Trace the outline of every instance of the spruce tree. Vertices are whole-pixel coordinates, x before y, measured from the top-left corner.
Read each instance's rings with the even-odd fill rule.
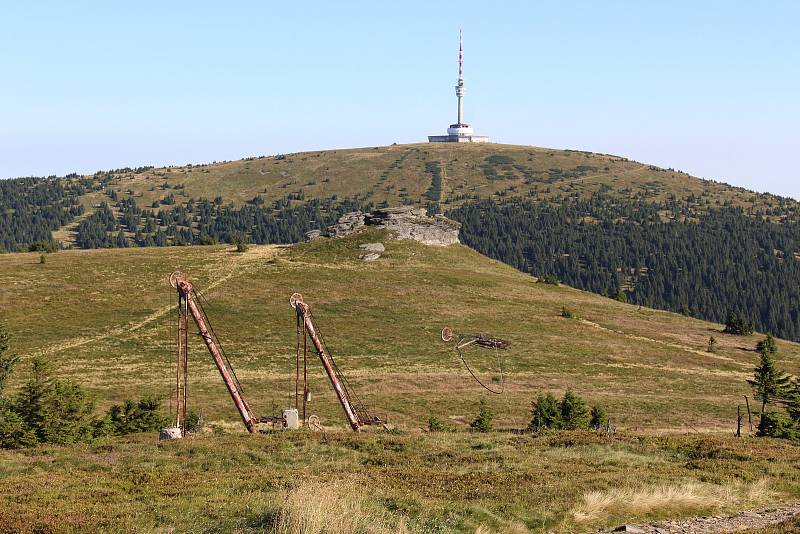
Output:
[[[553,429],[559,429],[562,425],[561,412],[558,401],[552,393],[548,392],[545,394],[540,394],[532,404],[532,418],[528,426],[528,430]]]
[[[23,420],[14,410],[12,405],[3,395],[4,384],[15,367],[18,357],[7,353],[9,352],[11,335],[0,326],[0,448],[17,448],[35,445],[37,441],[35,434],[28,429]]]
[[[747,381],[754,389],[755,397],[762,402],[759,434],[765,435],[766,429],[765,424],[767,420],[765,416],[766,410],[769,403],[779,399],[788,393],[789,377],[777,367],[775,359],[778,349],[773,337],[769,335],[758,343],[756,349],[760,355],[759,365],[754,370],[754,378]]]
[[[493,430],[493,422],[494,414],[485,399],[480,399],[479,412],[477,418],[469,426],[474,430],[480,432],[489,432]]]
[[[600,430],[608,424],[608,415],[606,411],[602,406],[598,405],[592,405],[590,412],[590,420],[589,424],[590,428],[596,430]]]
[[[584,401],[582,398],[570,390],[566,390],[560,404],[561,418],[564,428],[569,430],[573,430],[586,427],[588,422],[588,410]]]

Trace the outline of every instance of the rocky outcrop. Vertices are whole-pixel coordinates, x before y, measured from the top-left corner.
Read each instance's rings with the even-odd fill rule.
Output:
[[[404,207],[375,209],[372,213],[353,212],[346,214],[340,218],[338,223],[328,228],[328,232],[331,237],[342,237],[356,232],[364,226],[369,226],[386,229],[395,234],[398,239],[412,239],[427,245],[444,246],[459,243],[458,234],[461,226],[458,222],[448,219],[442,215],[427,216],[425,208]]]
[[[356,211],[347,213],[340,217],[337,224],[328,227],[328,235],[332,237],[343,237],[354,233],[360,230],[364,226],[365,220],[365,215],[360,211]]]
[[[308,231],[304,234],[307,240],[308,241],[312,241],[321,237],[323,235],[322,234],[321,230],[316,229]]]

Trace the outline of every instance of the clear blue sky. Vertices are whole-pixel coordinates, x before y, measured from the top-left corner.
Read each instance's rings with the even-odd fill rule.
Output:
[[[0,5],[0,177],[88,172],[125,166],[195,163],[313,149],[418,142],[454,123],[458,28],[465,30],[466,121],[498,142],[607,152],[748,187],[800,198],[800,37],[800,2],[434,2],[128,2],[8,2]]]

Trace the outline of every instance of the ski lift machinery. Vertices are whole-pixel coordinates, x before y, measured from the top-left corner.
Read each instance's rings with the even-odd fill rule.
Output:
[[[311,339],[314,348],[323,366],[351,427],[356,432],[368,425],[384,425],[384,420],[372,415],[360,400],[334,360],[314,322],[310,308],[299,293],[292,294],[290,304],[296,313],[297,329],[296,377],[295,392],[295,409],[286,409],[281,416],[255,416],[247,401],[241,384],[204,310],[202,294],[195,291],[194,286],[184,274],[176,271],[169,276],[170,285],[177,291],[178,299],[177,350],[175,429],[180,430],[180,435],[185,436],[188,411],[188,366],[189,316],[193,320],[219,372],[248,432],[255,433],[259,423],[279,423],[285,428],[298,428],[299,383],[302,339],[303,388],[302,419],[313,429],[321,429],[318,416],[312,415],[306,419],[306,409],[309,398],[308,377],[308,348],[307,339]]]

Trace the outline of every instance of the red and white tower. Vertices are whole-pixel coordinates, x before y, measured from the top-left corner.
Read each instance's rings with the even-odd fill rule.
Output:
[[[484,143],[489,142],[488,136],[476,135],[473,130],[468,124],[464,122],[463,111],[463,98],[466,92],[463,77],[463,46],[462,33],[460,29],[459,34],[459,72],[457,84],[455,88],[457,99],[457,123],[451,124],[447,131],[447,135],[440,135],[428,136],[429,142],[475,142]]]
[[[459,34],[459,73],[457,85],[455,87],[458,104],[457,121],[457,126],[469,126],[463,123],[463,98],[465,94],[465,88],[463,78],[463,53],[462,32],[460,29]]]

